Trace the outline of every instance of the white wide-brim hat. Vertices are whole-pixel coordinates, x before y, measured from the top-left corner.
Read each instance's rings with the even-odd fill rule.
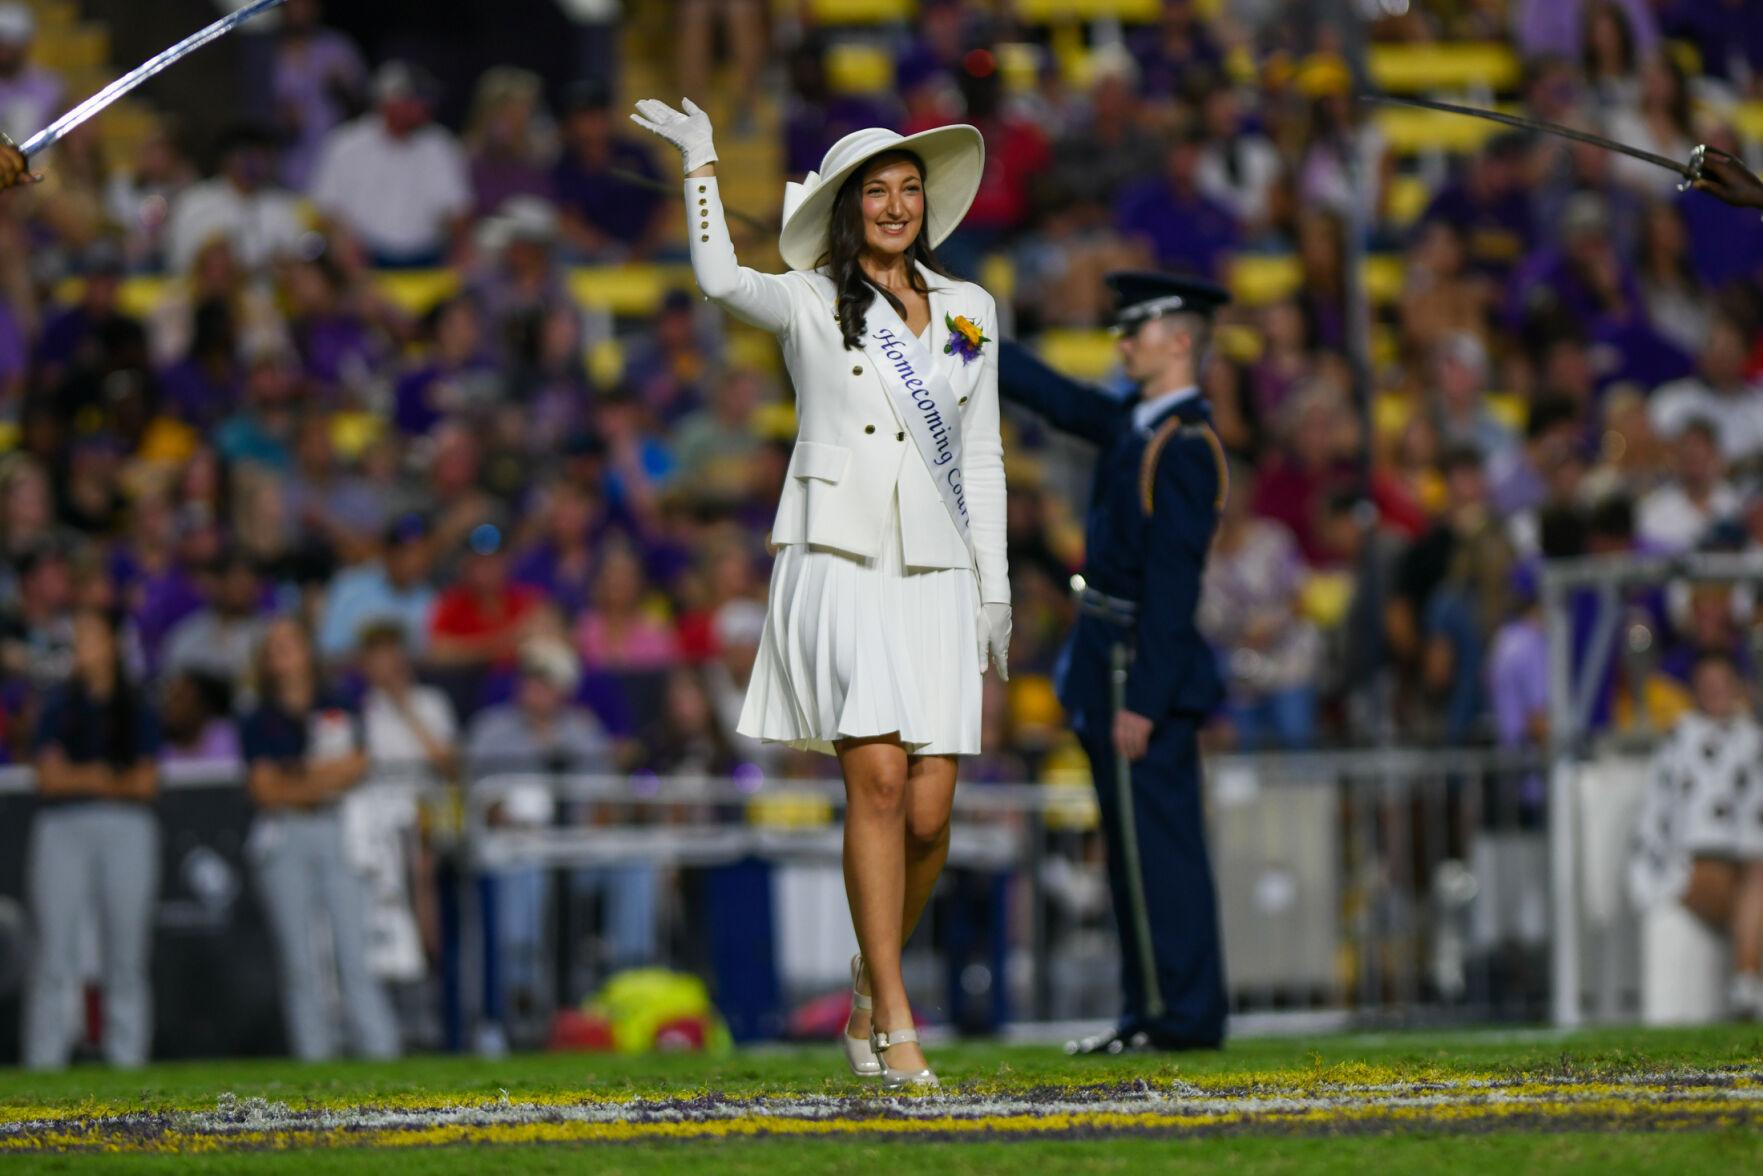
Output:
[[[923,161],[925,195],[929,212],[920,231],[933,248],[949,236],[960,223],[978,192],[984,168],[984,140],[977,128],[960,123],[905,136],[884,128],[866,128],[846,135],[829,148],[818,171],[810,172],[802,183],[786,183],[779,251],[792,270],[814,270],[827,250],[832,205],[843,183],[875,156],[893,150],[910,150]]]

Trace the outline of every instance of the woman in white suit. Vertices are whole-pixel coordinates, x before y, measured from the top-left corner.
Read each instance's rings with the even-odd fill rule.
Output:
[[[830,148],[819,172],[786,189],[780,249],[792,272],[766,275],[737,264],[719,202],[710,120],[687,99],[682,111],[645,99],[632,119],[682,150],[692,264],[701,290],[737,317],[777,335],[796,390],[799,431],[771,537],[777,548],[765,629],[738,729],[746,735],[837,755],[847,788],[843,867],[860,954],[853,962],[854,1006],[842,1043],[852,1069],[896,1086],[936,1084],[917,1043],[899,958],[945,861],[958,756],[979,753],[981,680],[988,654],[1002,678],[1010,624],[993,300],[982,288],[947,275],[931,251],[959,224],[979,185],[985,148],[976,128],[956,125],[905,137],[877,127],[852,133]]]

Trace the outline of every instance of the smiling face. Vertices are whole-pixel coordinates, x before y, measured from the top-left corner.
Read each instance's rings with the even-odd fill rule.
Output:
[[[907,250],[917,238],[922,228],[925,210],[923,178],[917,165],[910,160],[883,156],[865,172],[860,188],[860,205],[866,248],[874,254],[890,258]]]

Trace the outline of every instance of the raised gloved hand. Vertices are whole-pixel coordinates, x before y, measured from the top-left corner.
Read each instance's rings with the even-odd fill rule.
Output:
[[[634,123],[672,144],[683,154],[683,174],[687,175],[718,158],[713,144],[711,124],[708,115],[688,98],[682,98],[683,113],[654,98],[639,100],[636,104],[637,112],[630,116]]]
[[[1010,604],[996,603],[986,603],[981,606],[978,621],[979,656],[983,673],[989,655],[997,670],[1000,680],[1008,681],[1007,657],[1012,628],[1012,610]]]

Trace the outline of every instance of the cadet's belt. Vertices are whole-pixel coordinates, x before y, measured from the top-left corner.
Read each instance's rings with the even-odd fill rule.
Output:
[[[1081,577],[1074,577],[1072,586],[1075,600],[1081,612],[1119,625],[1130,626],[1135,623],[1138,610],[1138,602],[1106,594],[1084,584]]]

